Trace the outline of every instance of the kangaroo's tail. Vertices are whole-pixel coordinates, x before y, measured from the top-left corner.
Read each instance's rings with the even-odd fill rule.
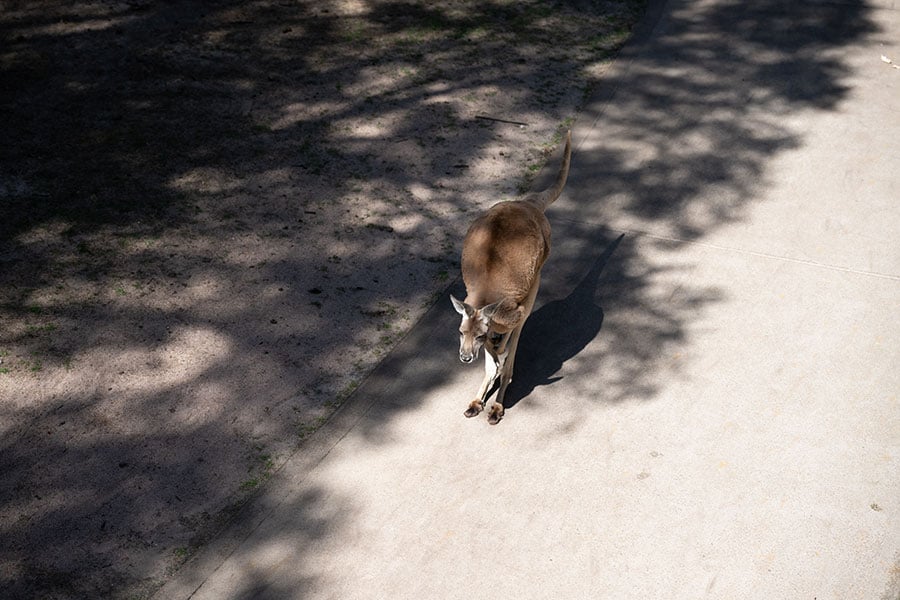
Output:
[[[528,195],[525,200],[544,210],[560,196],[562,192],[566,182],[569,170],[571,155],[571,131],[567,131],[566,142],[563,161],[554,184],[542,192],[536,192]]]

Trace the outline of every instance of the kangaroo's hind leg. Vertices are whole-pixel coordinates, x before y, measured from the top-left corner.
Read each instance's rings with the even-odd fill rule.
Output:
[[[493,425],[499,423],[505,413],[505,409],[503,404],[507,388],[512,381],[516,352],[522,330],[526,321],[532,310],[540,283],[539,275],[525,300],[525,315],[521,322],[510,332],[508,340],[498,367],[500,382],[500,386],[493,404],[490,409],[488,416],[488,422]]]

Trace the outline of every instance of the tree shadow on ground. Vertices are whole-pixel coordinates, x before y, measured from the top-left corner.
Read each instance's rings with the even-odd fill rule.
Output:
[[[573,160],[575,170],[563,198],[548,211],[557,244],[567,236],[555,230],[568,222],[593,223],[614,231],[653,232],[653,238],[625,237],[607,263],[587,266],[582,255],[570,253],[562,257],[551,255],[545,274],[572,260],[589,269],[570,295],[538,309],[526,324],[508,404],[517,404],[543,386],[569,376],[573,390],[605,403],[652,398],[667,359],[687,339],[688,326],[700,317],[705,306],[722,300],[720,291],[683,283],[675,289],[664,289],[657,282],[671,276],[684,280],[673,265],[659,264],[644,249],[675,253],[684,243],[700,240],[727,224],[741,221],[754,204],[765,199],[771,158],[804,145],[804,132],[791,127],[791,117],[804,112],[836,110],[848,92],[849,69],[831,49],[860,42],[877,31],[864,6],[855,3],[825,6],[806,4],[789,7],[767,2],[741,8],[725,3],[701,7],[673,1],[661,16],[654,36],[638,46],[644,54],[626,73],[607,79],[606,99],[594,138],[584,140],[579,151],[591,154],[591,169],[577,171],[578,153]],[[553,282],[545,278],[539,299],[568,288],[575,279],[569,274]],[[586,238],[584,231],[574,231],[575,237]],[[618,317],[609,324],[610,311]]]
[[[0,419],[0,586],[12,596],[140,596],[220,527],[352,390],[445,286],[456,264],[455,243],[471,209],[516,192],[522,172],[476,177],[473,165],[505,154],[511,164],[537,166],[557,125],[572,114],[590,81],[583,66],[611,52],[628,34],[607,24],[614,13],[637,14],[640,2],[572,3],[456,3],[441,6],[403,2],[326,3],[229,0],[217,3],[124,1],[112,3],[8,2],[0,15],[0,104],[6,143],[0,145]],[[473,118],[479,110],[536,124],[530,131]],[[561,46],[559,35],[580,42]],[[444,381],[436,368],[433,386]]]
[[[526,110],[537,115],[579,76],[562,43],[543,56],[544,44],[513,43],[521,33],[558,38],[540,26],[542,6],[489,3],[479,18],[424,8],[403,53],[380,64],[384,69],[411,69],[399,86],[380,88],[377,35],[392,29],[406,5],[373,3],[373,20],[335,14],[314,3],[298,4],[292,14],[280,3],[132,2],[97,20],[64,3],[7,3],[0,30],[7,49],[0,72],[5,133],[16,143],[0,146],[4,216],[0,223],[5,301],[3,343],[41,343],[45,355],[31,358],[35,374],[56,360],[53,380],[29,380],[45,404],[23,407],[15,391],[0,409],[3,422],[17,424],[0,434],[1,576],[10,596],[106,596],[154,589],[171,554],[201,546],[234,512],[238,488],[256,489],[271,475],[264,440],[289,452],[298,438],[292,411],[308,409],[297,386],[315,365],[314,340],[326,330],[338,355],[365,341],[353,330],[336,336],[331,326],[347,317],[331,304],[338,295],[359,294],[358,310],[389,313],[394,283],[408,275],[397,266],[411,245],[447,230],[449,245],[437,245],[435,274],[453,268],[452,246],[476,204],[462,196],[465,166],[497,142],[492,128],[461,118],[461,107],[439,99],[447,89],[536,98]],[[792,4],[769,2],[671,4],[634,66],[600,82],[603,90],[614,90],[600,118],[607,143],[580,150],[598,169],[573,180],[551,221],[585,215],[595,223],[655,224],[670,228],[672,249],[742,218],[767,188],[767,165],[776,154],[803,145],[803,132],[790,129],[795,112],[835,110],[848,92],[841,47],[862,42],[876,30],[864,3]],[[598,259],[583,273],[546,277],[542,295],[559,294],[561,281],[586,282],[568,297],[586,306],[585,329],[557,343],[552,361],[540,358],[534,345],[566,302],[536,313],[519,352],[519,371],[537,365],[514,395],[519,401],[553,378],[558,364],[589,374],[602,366],[613,383],[600,399],[652,398],[665,346],[682,342],[704,303],[717,301],[716,290],[686,288],[676,297],[659,297],[653,278],[662,269],[626,239],[617,246],[598,285],[608,296],[589,296]],[[379,192],[387,215],[394,203],[414,202],[424,215],[400,232],[377,221],[341,223],[358,185]],[[409,351],[391,358],[430,375],[410,381],[433,390],[445,383],[453,351],[436,358]],[[328,495],[302,497],[298,510],[327,515],[308,524],[311,536],[345,525],[354,515],[326,511]],[[340,222],[328,243],[312,248],[303,228],[315,221]],[[39,301],[59,281],[89,291],[65,302]],[[81,357],[92,372],[76,387],[65,369],[65,356]],[[428,217],[429,202],[398,191],[408,186],[433,190],[442,211]],[[492,52],[473,58],[465,35],[491,37]],[[141,293],[93,292],[112,275]],[[215,299],[235,295],[234,281],[242,281],[245,303],[226,311]],[[458,66],[438,73],[427,58],[453,52]],[[391,393],[412,403],[424,390],[399,381]],[[121,373],[115,357],[140,356],[138,373]],[[409,164],[424,146],[441,148],[430,164]],[[309,549],[298,548],[297,582],[318,576],[303,567]],[[385,443],[383,427],[370,425],[361,432],[371,444]],[[318,194],[326,183],[340,186],[339,202],[327,202]],[[580,348],[597,338],[604,341],[602,362]],[[362,255],[353,270],[340,269],[341,251]],[[410,119],[382,128],[377,122],[406,109]],[[381,425],[410,405],[385,405]],[[494,199],[493,181],[481,181],[478,197]],[[186,351],[206,348],[194,366],[183,364]],[[339,61],[325,61],[323,56],[339,45],[348,50]],[[116,231],[106,242],[91,236],[106,227]],[[184,290],[195,290],[199,301],[179,303]],[[162,246],[152,239],[175,231],[179,233]],[[553,10],[573,10],[582,3],[559,3]],[[95,327],[78,329],[86,313]],[[79,256],[103,256],[86,266]],[[610,326],[611,312],[626,316]],[[248,62],[247,48],[262,48]]]
[[[724,225],[743,219],[752,204],[764,199],[770,161],[779,153],[803,146],[804,138],[788,121],[795,112],[835,110],[848,91],[845,79],[851,74],[835,49],[861,42],[875,30],[866,7],[860,4],[794,5],[766,2],[744,7],[727,3],[696,6],[673,2],[666,10],[652,39],[646,39],[635,64],[604,81],[611,93],[600,118],[604,141],[581,150],[598,169],[581,171],[570,183],[564,200],[550,211],[556,242],[540,295],[550,298],[567,288],[575,291],[538,309],[519,350],[515,397],[518,411],[538,399],[540,387],[564,369],[570,385],[587,387],[574,390],[600,402],[652,399],[667,366],[665,358],[673,348],[687,341],[690,325],[701,316],[705,305],[722,300],[720,290],[703,288],[686,278],[678,289],[658,285],[658,280],[690,265],[659,264],[643,250],[649,244],[662,251],[676,251],[687,242],[697,241]],[[372,376],[379,399],[379,415],[359,424],[354,432],[374,445],[390,443],[383,432],[391,419],[444,382],[441,361],[455,362],[452,334],[458,322],[446,300],[443,311],[433,310],[408,344],[402,344]],[[562,309],[578,304],[585,312],[581,328],[572,327],[572,338],[554,340],[549,357],[542,357],[540,340],[558,319],[580,321]],[[597,229],[608,223],[639,229],[650,225],[664,229],[651,241],[625,238],[615,242],[617,228]],[[575,230],[568,239],[582,242],[593,251],[616,249],[612,254],[586,257],[582,246],[567,244],[566,229]],[[249,582],[245,590],[269,583]],[[567,268],[567,257],[580,258]],[[559,228],[561,222],[580,225]],[[430,343],[434,352],[421,352]]]

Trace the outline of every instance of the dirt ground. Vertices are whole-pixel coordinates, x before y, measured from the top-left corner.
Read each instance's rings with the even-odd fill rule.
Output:
[[[474,213],[523,191],[541,167],[642,11],[640,0],[535,2],[251,1],[203,2],[126,0],[85,2],[0,2],[0,93],[3,139],[0,149],[0,582],[6,598],[141,598],[149,595],[226,521],[345,400],[364,377],[457,276],[461,237]]]

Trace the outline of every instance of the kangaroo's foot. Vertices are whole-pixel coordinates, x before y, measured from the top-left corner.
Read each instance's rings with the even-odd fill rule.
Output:
[[[488,418],[488,423],[492,425],[498,424],[503,417],[505,412],[503,405],[496,402],[491,406],[489,411]]]
[[[467,418],[471,418],[476,416],[482,412],[484,406],[481,400],[476,399],[471,402],[468,407],[464,413]]]

